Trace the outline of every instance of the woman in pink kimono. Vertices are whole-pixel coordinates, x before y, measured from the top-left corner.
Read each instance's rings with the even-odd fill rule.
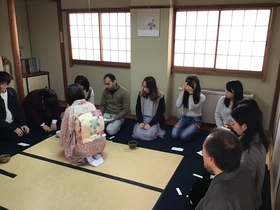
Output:
[[[104,130],[104,121],[101,112],[91,103],[86,101],[83,91],[78,85],[74,84],[69,86],[66,95],[66,100],[69,105],[64,114],[61,125],[61,129],[60,144],[64,151],[65,157],[75,164],[78,165],[84,164],[86,162],[93,166],[97,166],[103,163],[103,158],[101,154],[105,147],[106,143],[106,135],[103,130]]]

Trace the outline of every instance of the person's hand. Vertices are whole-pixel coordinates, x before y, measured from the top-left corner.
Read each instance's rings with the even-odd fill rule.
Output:
[[[23,132],[20,128],[16,128],[14,131],[18,136],[22,137],[23,136]]]
[[[53,122],[50,126],[51,130],[53,131],[57,130],[57,125],[54,123]]]
[[[180,124],[178,122],[175,126],[175,128],[180,128]]]
[[[114,122],[114,118],[110,119],[108,121],[109,123]]]
[[[187,81],[185,84],[185,90],[189,92],[191,94],[193,94],[193,88],[187,84]]]
[[[145,130],[148,130],[152,127],[148,124],[146,124],[144,127]]]
[[[21,126],[21,130],[25,133],[28,134],[30,130],[28,126],[24,125],[25,126]]]
[[[182,91],[183,93],[186,89],[185,88],[187,83],[183,83],[182,86]]]
[[[43,128],[45,132],[49,132],[52,131],[50,127],[45,124],[41,127]]]
[[[139,127],[140,129],[144,128],[144,123],[139,123]]]
[[[224,127],[226,128],[230,128],[231,127],[229,123],[224,123]]]
[[[230,130],[231,131],[233,131],[233,129],[229,123],[224,123],[224,127]]]

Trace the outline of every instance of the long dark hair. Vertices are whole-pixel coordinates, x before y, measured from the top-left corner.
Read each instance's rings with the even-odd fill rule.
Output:
[[[250,106],[255,109],[255,110],[259,116],[262,126],[263,126],[263,114],[259,107],[257,103],[254,99],[250,98],[245,98],[241,100],[237,103],[237,106],[240,106],[246,104]]]
[[[85,99],[84,93],[82,89],[76,84],[73,84],[69,85],[67,90],[66,93],[66,100],[69,105],[73,105],[72,104],[75,100],[84,99]]]
[[[258,144],[263,144],[266,150],[266,152],[268,151],[269,141],[266,135],[265,134],[263,126],[260,118],[259,115],[254,108],[246,104],[244,104],[237,107],[232,111],[231,115],[234,120],[241,126],[246,123],[247,128],[244,133],[244,134],[241,138],[241,142],[244,150],[249,150],[251,142],[257,133],[258,135],[259,133],[260,141]]]
[[[243,87],[242,83],[238,80],[231,80],[226,83],[226,90],[232,93],[234,93],[233,104],[231,108],[232,110],[236,107],[238,102],[244,98],[243,93]],[[224,103],[226,107],[229,107],[230,101],[230,99],[229,98],[225,98]]]
[[[158,94],[158,89],[157,87],[155,78],[151,76],[146,77],[143,81],[142,84],[142,86],[145,81],[146,83],[146,88],[149,89],[149,93],[146,93],[144,90],[144,88],[140,93],[140,95],[144,97],[144,98],[148,98],[149,97],[151,101],[155,101],[159,97]]]
[[[82,85],[87,92],[89,91],[90,84],[87,78],[88,77],[86,77],[83,75],[77,75],[74,82],[76,84]]]
[[[199,79],[198,79],[197,75],[193,74],[191,75],[190,75],[186,78],[185,82],[187,82],[189,86],[192,86],[190,87],[194,88],[194,83],[196,83],[196,88],[194,90],[193,95],[193,99],[195,104],[199,103],[200,99],[201,90],[200,83]],[[189,95],[188,91],[185,91],[184,94],[183,99],[183,103],[184,107],[188,108],[188,105]]]

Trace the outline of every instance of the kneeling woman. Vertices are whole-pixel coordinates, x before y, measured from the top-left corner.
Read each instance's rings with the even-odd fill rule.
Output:
[[[193,74],[188,76],[182,86],[182,91],[179,96],[176,102],[176,106],[179,108],[183,106],[182,116],[177,124],[173,128],[172,133],[171,133],[173,138],[188,141],[192,140],[199,131],[202,124],[202,104],[205,102],[206,98],[201,92],[200,82],[197,76]]]
[[[64,151],[65,157],[75,164],[78,165],[84,164],[87,160],[91,166],[97,166],[103,163],[103,159],[101,153],[104,149],[106,144],[106,140],[104,132],[104,123],[102,115],[100,111],[91,103],[86,101],[83,91],[78,85],[69,85],[66,95],[66,100],[69,106],[66,110],[62,122],[61,127],[61,131],[60,144]]]
[[[155,78],[151,76],[145,78],[142,84],[143,89],[140,91],[137,99],[136,110],[137,119],[138,123],[134,126],[133,133],[133,137],[144,140],[152,140],[158,138],[158,137],[163,138],[165,134],[165,130],[163,130],[165,123],[164,113],[165,111],[165,106],[164,95],[157,87]]]

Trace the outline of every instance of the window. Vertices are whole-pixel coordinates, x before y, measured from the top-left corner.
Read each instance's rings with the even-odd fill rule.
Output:
[[[267,48],[268,36],[271,19],[272,8],[257,8],[252,9],[234,9],[202,10],[176,11],[174,46],[173,70],[180,69],[181,71],[192,70],[211,73],[216,72],[232,73],[251,74],[262,75],[263,70],[267,53]]]
[[[118,66],[129,67],[130,65],[130,19],[130,12],[96,12],[78,13],[68,12],[70,47],[70,58],[72,64],[92,64],[103,65]]]

